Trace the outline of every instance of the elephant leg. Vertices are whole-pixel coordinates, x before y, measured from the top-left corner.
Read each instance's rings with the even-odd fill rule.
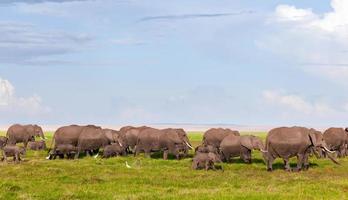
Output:
[[[210,162],[208,161],[206,161],[205,164],[205,169],[206,171],[209,170],[210,166]]]
[[[151,150],[147,149],[144,151],[144,153],[146,158],[151,158]]]
[[[339,156],[337,157],[341,157],[339,158],[344,157],[345,151],[345,146],[343,145],[341,145],[339,151],[339,155],[338,153]]]
[[[273,166],[273,162],[275,158],[272,157],[274,156],[269,155],[267,161],[267,171],[273,171],[272,164]]]
[[[80,152],[81,148],[79,146],[75,155],[75,159],[78,159],[79,157]]]
[[[2,151],[2,160],[1,158],[2,161],[6,160],[6,155],[4,151]]]
[[[303,159],[304,160],[303,163],[303,170],[308,170],[309,168],[309,156],[310,155],[306,154]]]
[[[223,154],[224,158],[228,164],[231,160],[230,159],[231,155],[228,153],[224,152]]]
[[[288,157],[284,158],[283,157],[284,163],[284,169],[287,171],[291,171],[291,169],[289,159]]]
[[[303,164],[304,159],[304,155],[302,154],[298,154],[297,157],[297,165],[296,169],[293,170],[295,171],[301,171]]]
[[[197,161],[193,161],[192,165],[192,169],[195,170],[198,168],[198,164]]]
[[[163,159],[166,160],[168,159],[168,150],[164,150],[163,153]]]
[[[14,159],[15,163],[18,164],[19,162],[19,155],[17,154],[15,154]]]

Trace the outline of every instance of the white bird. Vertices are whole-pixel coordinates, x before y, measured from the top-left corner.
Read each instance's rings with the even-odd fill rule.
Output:
[[[96,158],[99,156],[99,153],[98,153],[93,157]]]
[[[127,168],[133,168],[128,164],[127,160],[125,163]]]

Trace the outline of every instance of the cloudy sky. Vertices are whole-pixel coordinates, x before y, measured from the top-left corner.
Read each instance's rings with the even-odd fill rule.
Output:
[[[76,123],[118,124],[141,123],[222,123],[248,125],[327,125],[346,126],[348,122],[348,0],[303,1],[299,0],[270,1],[188,0],[165,1],[159,0],[1,0],[0,8],[0,124],[17,123],[36,123],[53,124]]]

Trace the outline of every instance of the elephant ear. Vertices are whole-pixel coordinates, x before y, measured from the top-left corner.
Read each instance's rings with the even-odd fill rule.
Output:
[[[253,148],[252,139],[250,136],[242,136],[240,139],[240,144],[246,148],[250,150],[254,149]]]
[[[317,146],[317,141],[318,143],[317,138],[315,132],[315,130],[314,129],[310,129],[309,134],[309,138],[313,146]]]

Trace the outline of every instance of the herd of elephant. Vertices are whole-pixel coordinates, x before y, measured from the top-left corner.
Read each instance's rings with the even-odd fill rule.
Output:
[[[188,156],[189,150],[193,149],[186,132],[182,129],[166,128],[168,129],[158,129],[146,126],[138,127],[128,126],[124,127],[119,130],[105,129],[94,125],[88,125],[84,126],[74,125],[64,126],[57,129],[54,134],[50,148],[46,148],[45,137],[42,128],[37,125],[22,125],[16,124],[9,127],[6,136],[0,136],[0,148],[2,149],[3,161],[10,157],[17,163],[21,160],[21,155],[25,154],[27,148],[34,150],[48,150],[48,155],[46,158],[51,160],[57,157],[71,159],[78,159],[82,154],[97,157],[101,148],[102,150],[102,157],[107,158],[115,156],[124,156],[130,154],[136,156],[140,153],[144,153],[146,157],[150,157],[151,153],[155,152],[159,152],[163,155],[163,159],[167,160],[169,154],[175,156],[176,160]],[[230,129],[216,128],[210,129],[204,133],[202,144],[195,148],[195,154],[192,160],[192,169],[216,169],[215,164],[221,162],[229,162],[232,157],[239,157],[246,163],[251,163],[252,159],[251,155],[253,150],[257,150],[261,152],[268,171],[272,171],[272,166],[275,159],[280,158],[284,160],[284,170],[291,171],[307,170],[309,166],[309,156],[313,154],[319,158],[328,158],[335,163],[339,164],[335,157],[343,157],[348,155],[348,129],[338,128],[329,128],[323,133],[312,128],[295,126],[293,127],[283,127],[275,128],[269,131],[264,144],[260,137],[249,135],[242,135],[238,132]],[[297,157],[297,167],[293,169],[290,168],[289,159],[292,157]],[[16,143],[23,143],[23,146],[17,146]],[[36,137],[40,137],[41,140],[35,141]]]

